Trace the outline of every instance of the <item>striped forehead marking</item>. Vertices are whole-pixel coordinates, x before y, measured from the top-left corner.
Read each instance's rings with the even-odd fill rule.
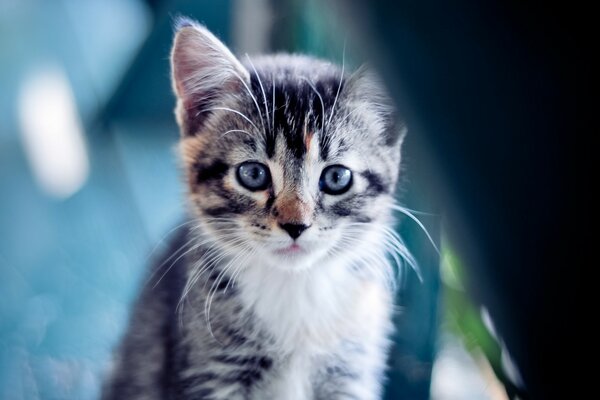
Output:
[[[300,160],[304,158],[311,145],[316,133],[320,132],[318,138],[321,158],[326,159],[329,152],[329,141],[325,140],[324,124],[331,115],[338,87],[343,86],[343,80],[338,74],[333,74],[322,77],[311,83],[301,76],[295,76],[290,72],[278,75],[269,75],[269,71],[265,72],[259,72],[251,71],[251,89],[254,96],[262,99],[261,103],[265,103],[265,108],[270,110],[270,115],[272,127],[266,131],[266,152],[268,158],[273,158],[276,151],[276,144],[277,140],[283,140],[293,157]],[[261,88],[261,83],[266,84],[271,86]],[[262,93],[270,93],[269,97]]]

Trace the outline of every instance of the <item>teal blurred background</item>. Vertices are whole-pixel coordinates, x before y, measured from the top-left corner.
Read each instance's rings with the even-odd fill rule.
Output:
[[[181,13],[203,22],[237,52],[301,51],[342,62],[346,32],[338,16],[318,1],[220,0],[187,1],[133,0],[0,0],[0,259],[0,399],[96,399],[110,355],[126,325],[129,307],[153,254],[162,250],[168,232],[184,218],[183,195],[174,147],[179,136],[172,114],[174,99],[170,90],[168,60],[173,18]],[[478,350],[469,353],[461,346],[461,335],[474,339],[456,315],[466,308],[455,272],[458,260],[441,281],[439,257],[414,223],[401,221],[400,230],[418,259],[424,279],[421,283],[412,272],[405,275],[398,298],[403,311],[398,319],[386,398],[429,399],[504,398],[489,391],[490,380],[480,373],[485,359]],[[422,147],[410,138],[406,150],[407,175],[402,186],[402,203],[435,214],[439,209],[426,182],[430,173],[421,166]],[[440,238],[439,217],[425,215],[421,217],[435,238]],[[356,66],[361,60],[348,42],[344,57],[347,64]],[[477,309],[468,322],[484,331]],[[496,357],[499,349],[489,345]]]
[[[151,248],[181,215],[180,187],[172,148],[178,133],[169,118],[172,99],[166,90],[156,90],[155,81],[167,81],[167,70],[159,70],[148,84],[148,92],[157,94],[165,111],[161,118],[104,118],[103,114],[151,31],[154,23],[152,9],[145,2],[129,0],[53,1],[0,1],[0,232],[0,399],[92,399],[98,396],[102,371],[106,367],[110,351],[124,327],[128,308]],[[162,64],[167,53],[166,48],[157,61]]]

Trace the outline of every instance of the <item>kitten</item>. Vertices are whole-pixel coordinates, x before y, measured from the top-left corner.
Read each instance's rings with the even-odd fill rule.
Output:
[[[154,271],[154,282],[143,289],[103,398],[108,399],[278,399],[289,400],[380,399],[391,323],[393,270],[385,255],[407,255],[399,239],[390,227],[394,188],[398,177],[401,144],[404,134],[381,87],[365,69],[351,75],[331,63],[299,55],[279,55],[239,60],[212,33],[194,21],[182,20],[178,25],[171,56],[173,86],[177,99],[176,116],[181,132],[180,148],[186,176],[191,215],[165,262]]]

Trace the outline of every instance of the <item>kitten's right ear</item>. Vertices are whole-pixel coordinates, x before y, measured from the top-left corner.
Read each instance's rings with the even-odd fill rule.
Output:
[[[172,83],[177,99],[176,117],[184,135],[195,135],[201,127],[201,122],[206,117],[205,112],[216,106],[229,94],[236,94],[243,90],[244,83],[248,85],[250,80],[248,72],[225,45],[203,26],[191,20],[180,18],[176,24],[176,31],[171,56],[171,63]]]
[[[396,106],[386,90],[378,75],[371,70],[367,65],[363,64],[350,76],[344,87],[345,95],[358,100],[361,107],[369,110],[369,114],[374,118],[373,122],[379,126],[386,145],[391,146],[401,146],[407,131],[404,121],[401,119]]]

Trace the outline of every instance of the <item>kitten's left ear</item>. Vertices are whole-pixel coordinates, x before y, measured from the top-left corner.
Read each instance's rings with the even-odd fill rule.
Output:
[[[363,64],[349,77],[344,87],[344,91],[351,101],[359,101],[361,106],[369,108],[370,113],[375,117],[375,121],[380,125],[386,146],[401,145],[407,131],[406,125],[401,118],[394,102],[388,94],[379,78],[368,66]]]
[[[178,100],[176,112],[178,121],[184,134],[192,135],[197,133],[201,128],[203,121],[207,116],[205,112],[212,107],[221,102],[229,95],[234,95],[243,90],[243,84],[249,84],[250,78],[248,72],[225,45],[203,26],[191,20],[180,18],[176,24],[176,33],[171,54],[172,85]]]

